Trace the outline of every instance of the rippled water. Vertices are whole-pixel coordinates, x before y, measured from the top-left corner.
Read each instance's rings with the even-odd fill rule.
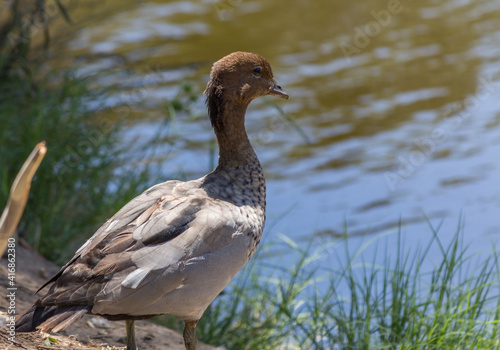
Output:
[[[280,119],[276,108],[261,100],[252,103],[247,117],[248,131],[265,168],[268,180],[268,229],[268,235],[281,232],[297,240],[319,233],[327,236],[342,233],[345,224],[352,235],[373,234],[397,229],[399,220],[403,225],[403,232],[410,242],[429,232],[424,216],[437,226],[444,219],[441,235],[453,235],[462,212],[466,222],[465,236],[477,248],[490,248],[490,241],[498,241],[500,229],[500,4],[497,0],[383,1],[216,0],[204,1],[85,2],[70,10],[77,24],[59,33],[55,61],[62,62],[61,57],[76,57],[63,63],[81,66],[80,74],[98,74],[100,84],[116,86],[116,93],[106,103],[112,108],[101,115],[120,117],[118,106],[130,106],[128,137],[155,134],[166,112],[163,101],[174,97],[182,80],[193,84],[197,93],[202,94],[212,62],[233,51],[240,50],[259,52],[271,62],[276,78],[292,97],[287,101],[275,101],[306,135],[309,142],[291,125]],[[174,148],[165,144],[164,149],[171,157],[165,167],[166,173],[175,174],[178,168],[190,179],[208,172],[210,161],[209,144],[213,138],[201,98],[195,109],[196,118],[177,117],[174,128],[178,133]]]

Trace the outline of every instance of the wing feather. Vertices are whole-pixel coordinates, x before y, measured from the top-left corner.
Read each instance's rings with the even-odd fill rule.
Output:
[[[54,282],[49,291],[37,304],[41,306],[64,305],[91,305],[93,313],[109,315],[137,313],[151,305],[167,293],[182,286],[184,264],[191,259],[229,244],[239,225],[232,219],[235,213],[230,205],[226,207],[216,199],[209,197],[201,187],[201,181],[197,180],[188,183],[168,182],[155,186],[132,200],[103,225],[49,283]]]

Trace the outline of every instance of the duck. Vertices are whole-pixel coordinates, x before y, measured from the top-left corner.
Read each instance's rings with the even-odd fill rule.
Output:
[[[171,180],[155,185],[133,199],[102,225],[76,252],[73,258],[36,291],[41,295],[30,308],[16,318],[16,332],[29,332],[39,330],[49,332],[61,331],[86,314],[100,315],[108,319],[126,321],[126,350],[137,350],[134,321],[170,313],[184,322],[183,340],[186,350],[197,350],[196,325],[206,309],[254,254],[262,237],[266,215],[266,185],[263,170],[245,129],[245,113],[251,101],[262,96],[272,96],[287,99],[288,95],[275,80],[269,62],[258,54],[240,51],[229,54],[213,64],[205,91],[208,113],[219,147],[218,163],[214,170],[201,178],[188,181]],[[50,285],[49,289],[42,296],[41,291]]]

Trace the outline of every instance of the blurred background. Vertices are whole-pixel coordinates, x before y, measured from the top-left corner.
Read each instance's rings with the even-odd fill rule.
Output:
[[[404,231],[414,237],[426,229],[426,217],[434,223],[445,222],[441,234],[454,233],[462,214],[465,219],[467,239],[484,248],[498,239],[500,230],[497,214],[500,210],[500,6],[494,0],[474,1],[368,1],[358,2],[320,1],[262,1],[222,0],[218,1],[95,2],[85,1],[68,5],[68,11],[74,17],[75,25],[62,24],[55,32],[50,66],[78,67],[79,76],[98,75],[98,86],[112,86],[114,90],[103,103],[108,108],[102,112],[107,118],[126,118],[127,127],[125,140],[132,148],[146,136],[155,133],[165,120],[165,101],[175,99],[182,81],[192,87],[194,96],[203,92],[212,62],[229,53],[238,50],[258,52],[272,63],[276,78],[292,97],[286,102],[276,102],[293,123],[286,122],[268,101],[254,101],[248,113],[248,130],[264,166],[268,181],[268,226],[295,239],[319,235],[341,235],[346,228],[349,234],[373,234],[396,229],[401,221]],[[190,112],[191,119],[180,112],[157,152],[169,155],[163,170],[166,175],[181,171],[186,178],[198,177],[207,172],[215,162],[216,152],[209,153],[207,145],[214,139],[200,97]],[[119,106],[129,106],[125,113]]]
[[[113,174],[155,166],[139,183],[148,185],[171,178],[192,179],[211,171],[218,156],[202,95],[212,63],[230,52],[240,50],[258,52],[272,63],[275,77],[291,96],[287,102],[264,99],[253,102],[247,114],[247,129],[265,169],[268,185],[268,207],[267,238],[279,232],[299,242],[315,237],[319,245],[339,235],[360,236],[400,231],[411,242],[431,233],[427,225],[442,226],[439,235],[454,235],[460,222],[465,223],[465,239],[478,249],[488,248],[499,239],[500,182],[500,6],[495,0],[355,1],[237,0],[191,1],[89,1],[46,3],[45,17],[49,29],[35,23],[31,30],[30,59],[41,61],[39,71],[46,72],[70,68],[75,76],[86,81],[94,95],[83,99],[94,124],[69,147],[62,147],[60,158],[50,165],[60,180],[68,168],[73,170],[109,125],[122,125],[116,136],[121,162]],[[111,177],[104,191],[120,188]],[[13,1],[2,1],[4,16]],[[48,73],[47,85],[54,84],[56,74]],[[51,153],[51,134],[45,137]]]

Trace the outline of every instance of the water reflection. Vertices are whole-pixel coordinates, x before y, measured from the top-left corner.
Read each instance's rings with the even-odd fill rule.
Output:
[[[433,222],[446,218],[452,235],[461,211],[466,214],[467,234],[479,248],[490,245],[486,235],[497,237],[500,228],[495,218],[500,207],[499,189],[500,119],[499,81],[500,77],[500,7],[496,0],[468,1],[457,0],[439,1],[380,0],[355,2],[282,0],[270,1],[190,1],[108,2],[104,4],[88,0],[72,11],[76,24],[73,31],[59,35],[56,61],[62,61],[61,57],[77,57],[66,63],[82,65],[81,75],[98,71],[102,84],[116,86],[116,92],[107,106],[133,105],[131,134],[138,135],[155,129],[163,115],[163,100],[173,98],[182,79],[195,85],[198,94],[202,92],[212,62],[232,51],[245,50],[261,53],[272,62],[277,77],[292,99],[280,105],[312,140],[311,146],[264,101],[256,101],[249,112],[248,129],[265,167],[269,181],[269,221],[276,224],[274,230],[298,238],[318,232],[342,233],[344,222],[353,233],[373,233],[394,228],[401,219],[410,240],[417,239],[423,230],[424,212]],[[205,173],[209,165],[207,143],[213,138],[201,99],[197,106],[198,118],[176,120],[182,133],[167,169],[181,168],[189,178]],[[131,97],[130,91],[149,84],[144,80],[154,72],[154,84],[138,97]],[[287,212],[285,220],[277,219]]]

